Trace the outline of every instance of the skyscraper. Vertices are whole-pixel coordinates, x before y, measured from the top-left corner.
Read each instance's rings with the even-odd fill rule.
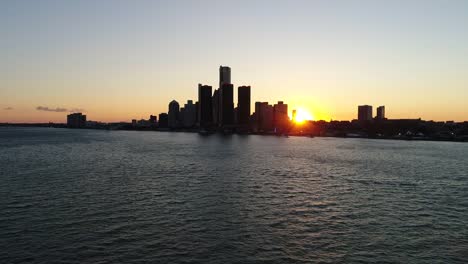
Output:
[[[159,116],[159,120],[158,127],[163,128],[167,128],[168,126],[168,114],[166,113],[160,113]]]
[[[268,102],[266,102],[262,104],[261,111],[262,120],[261,125],[261,130],[263,130],[265,132],[269,132],[273,130],[274,129],[273,124],[273,119],[274,113],[273,106],[268,104]]]
[[[223,84],[231,84],[231,71],[230,67],[224,66],[220,66],[219,71],[219,88],[221,88]]]
[[[237,123],[242,126],[247,126],[249,122],[250,113],[251,113],[250,107],[251,103],[251,90],[250,86],[242,86],[238,87],[238,97],[237,118]]]
[[[361,121],[371,121],[372,119],[372,113],[373,111],[372,106],[368,105],[362,105],[358,106],[358,120]]]
[[[273,130],[273,106],[268,104],[268,102],[256,102],[255,105],[255,115],[254,126],[254,130],[258,131],[262,131],[265,132]]]
[[[220,113],[219,118],[220,116],[219,124],[224,127],[226,126],[230,126],[234,124],[234,112],[233,91],[233,86],[232,84],[224,83],[220,89],[219,111]]]
[[[198,118],[200,126],[201,127],[207,127],[211,125],[213,120],[212,107],[212,88],[211,86],[199,84],[198,87]]]
[[[283,101],[279,101],[278,103],[273,106],[274,112],[273,122],[275,127],[277,131],[284,131],[287,127],[289,122],[288,109],[288,105],[283,103]]]
[[[168,120],[168,124],[169,128],[177,128],[179,125],[179,103],[176,101],[174,100],[169,103]]]
[[[220,125],[219,124],[219,109],[220,95],[219,93],[220,89],[215,89],[212,99],[212,116],[213,124],[216,126]]]
[[[379,106],[377,109],[377,114],[376,119],[379,120],[384,120],[385,118],[385,106]]]
[[[184,105],[183,124],[184,127],[189,128],[193,127],[195,125],[196,121],[196,109],[195,105],[192,100],[188,100],[186,104]]]

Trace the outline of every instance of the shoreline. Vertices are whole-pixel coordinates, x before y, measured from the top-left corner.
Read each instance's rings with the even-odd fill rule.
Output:
[[[308,133],[294,133],[280,134],[272,132],[248,132],[244,133],[216,131],[209,131],[203,132],[199,129],[183,129],[149,128],[136,128],[132,129],[128,128],[120,128],[114,129],[107,127],[96,127],[74,128],[70,128],[63,124],[56,124],[52,125],[48,124],[0,124],[0,128],[15,127],[31,128],[35,127],[48,128],[61,128],[73,130],[97,130],[120,131],[152,132],[186,133],[197,133],[204,136],[219,135],[243,135],[247,136],[252,135],[281,137],[285,138],[292,137],[325,138],[364,139],[389,140],[408,141],[420,141],[451,142],[468,143],[468,135],[451,138],[429,137],[422,137],[400,136],[388,137],[384,136],[380,137],[362,136],[358,136],[354,134],[352,136],[340,135],[323,135]]]

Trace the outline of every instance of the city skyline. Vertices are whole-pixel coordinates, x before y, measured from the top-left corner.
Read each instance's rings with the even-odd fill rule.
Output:
[[[374,1],[351,1],[346,3],[295,1],[291,3],[259,1],[243,1],[231,3],[217,1],[174,3],[167,1],[142,1],[137,4],[124,1],[112,1],[63,3],[51,1],[31,2],[15,1],[0,3],[0,31],[5,40],[0,45],[0,99],[0,122],[65,122],[64,112],[83,112],[92,119],[106,122],[127,121],[167,111],[167,103],[174,99],[181,103],[198,98],[197,85],[201,83],[217,89],[219,76],[212,70],[220,65],[228,65],[233,69],[231,82],[236,90],[241,85],[252,86],[250,108],[252,114],[255,101],[275,103],[279,100],[289,103],[289,117],[293,109],[308,112],[314,120],[356,120],[356,105],[387,106],[386,115],[395,118],[417,118],[440,121],[468,121],[468,108],[465,101],[468,96],[468,40],[464,27],[468,22],[468,3],[463,1],[444,3],[433,1],[378,3]],[[238,103],[234,93],[234,106]]]

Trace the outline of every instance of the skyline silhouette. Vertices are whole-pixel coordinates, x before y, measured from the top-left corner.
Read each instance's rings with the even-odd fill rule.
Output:
[[[146,117],[152,113],[165,111],[170,100],[175,99],[181,102],[186,98],[197,99],[197,91],[193,87],[199,83],[217,87],[219,79],[211,70],[221,64],[226,64],[236,70],[231,83],[253,86],[252,97],[259,101],[274,102],[278,98],[289,103],[291,109],[304,109],[316,120],[350,120],[355,118],[355,105],[385,105],[393,118],[418,118],[442,121],[450,120],[463,121],[468,120],[468,109],[465,102],[468,97],[468,67],[467,63],[468,43],[465,26],[468,22],[468,3],[464,1],[452,1],[445,3],[438,1],[396,1],[388,2],[362,1],[337,4],[329,1],[293,1],[272,3],[265,1],[238,1],[231,3],[220,1],[187,1],[183,5],[170,1],[141,1],[137,3],[125,1],[82,1],[71,3],[44,0],[39,2],[8,1],[0,3],[0,31],[4,37],[0,47],[0,122],[65,122],[63,115],[53,111],[37,111],[38,106],[50,109],[85,109],[87,114],[97,120],[113,122]]]

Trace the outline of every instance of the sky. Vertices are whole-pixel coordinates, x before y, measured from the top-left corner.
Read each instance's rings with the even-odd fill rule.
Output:
[[[172,0],[162,1],[126,0],[75,1],[49,0],[0,0],[0,122],[65,122],[67,112],[84,111],[90,120],[110,122],[146,118],[151,114],[167,112],[168,104],[173,98],[183,105],[189,98],[196,101],[198,83],[207,84],[217,88],[219,65],[226,65],[232,68],[231,80],[235,87],[249,84],[252,88],[252,105],[257,101],[283,101],[289,105],[289,109],[303,109],[316,119],[350,120],[357,118],[357,106],[363,104],[376,106],[385,105],[387,118],[421,118],[427,120],[468,121],[468,1],[458,0],[445,1],[417,0],[408,1],[354,0],[290,0],[286,1],[266,0],[215,1],[207,0]]]

